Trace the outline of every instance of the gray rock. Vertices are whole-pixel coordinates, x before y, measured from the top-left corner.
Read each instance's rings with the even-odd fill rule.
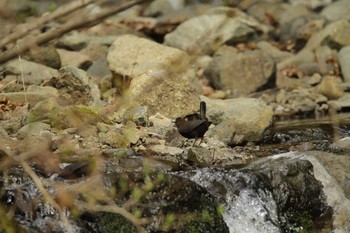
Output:
[[[279,50],[278,48],[274,46],[270,43],[265,41],[261,41],[257,43],[257,47],[261,50],[263,54],[267,54],[277,63],[278,63],[293,56],[293,54],[292,53]]]
[[[278,71],[283,71],[281,70],[286,69],[294,65],[297,65],[308,62],[314,62],[315,60],[314,52],[312,50],[308,49],[304,49],[295,55],[289,58],[284,60],[277,64],[277,67]]]
[[[342,74],[343,77],[345,82],[350,82],[350,46],[345,46],[339,51],[338,55],[339,63],[341,68]]]
[[[328,47],[329,46],[321,46],[315,49],[315,55],[317,58],[317,63],[319,64],[320,70],[320,74],[333,75],[338,75],[340,71],[337,63],[338,59],[337,51]],[[333,60],[335,63],[330,62]]]
[[[181,155],[184,151],[184,150],[177,147],[168,146],[160,144],[156,145],[150,146],[150,150],[160,155],[174,155],[172,156]]]
[[[20,139],[30,139],[35,138],[33,139],[40,138],[44,138],[45,135],[43,135],[43,132],[46,132],[50,130],[51,128],[52,127],[48,124],[40,122],[33,122],[35,123],[30,123],[22,127],[17,133],[17,137]],[[46,139],[45,141],[47,141]]]
[[[334,232],[345,233],[350,231],[349,221],[343,221],[350,218],[350,202],[344,192],[344,188],[348,187],[349,179],[348,172],[349,166],[349,156],[340,156],[324,152],[312,151],[310,152],[292,152],[268,157],[257,161],[254,165],[266,171],[268,170],[265,167],[273,166],[282,168],[287,173],[295,177],[295,174],[305,177],[306,174],[302,175],[303,171],[299,170],[300,166],[297,165],[304,160],[312,164],[308,166],[307,170],[311,168],[311,170],[314,177],[310,179],[316,179],[322,184],[318,194],[314,193],[313,196],[309,196],[308,199],[314,197],[320,198],[324,202],[323,205],[331,207],[333,210],[331,217],[332,222],[331,227],[326,227],[325,232]],[[279,161],[284,161],[285,166],[278,166],[272,164]],[[314,187],[315,183],[310,183],[306,186],[312,185]],[[294,168],[290,167],[291,163],[295,165]],[[277,174],[275,171],[269,174]],[[280,181],[286,182],[285,178]],[[278,175],[273,177],[278,178]]]
[[[149,125],[148,114],[148,110],[147,106],[134,106],[136,107],[132,107],[126,110],[124,115],[123,118],[123,122],[132,121],[136,123],[137,125],[144,126],[144,127]]]
[[[350,18],[350,13],[349,15],[350,8],[349,1],[347,0],[338,0],[340,1],[335,1],[330,4],[324,8],[323,9],[320,14],[328,20],[331,21],[335,21],[343,19],[345,19],[349,20]]]
[[[235,144],[234,138],[236,134],[235,124],[235,120],[233,119],[228,119],[221,122],[207,132],[206,135],[208,137],[217,139],[221,141],[226,145]]]
[[[330,145],[330,149],[334,152],[345,152],[349,153],[350,151],[350,137],[344,137],[346,138],[342,138],[335,141]],[[349,184],[348,197],[350,197],[350,176],[348,182]]]
[[[300,88],[301,89],[296,89],[290,92],[283,91],[282,89],[276,97],[276,102],[282,106],[275,109],[275,115],[291,115],[304,113],[305,114],[313,114],[319,111],[323,111],[322,109],[324,108],[323,104],[327,103],[327,98],[321,94],[317,93],[310,89]]]
[[[58,46],[63,48],[67,48],[76,51],[81,49],[85,47],[90,43],[94,43],[97,44],[110,46],[113,42],[118,36],[116,35],[101,36],[87,35],[80,33],[76,33],[78,34],[70,34],[63,37],[58,41]]]
[[[166,15],[177,10],[182,9],[184,8],[185,4],[185,0],[157,0],[153,1],[144,9],[143,14],[145,16],[152,16],[150,17]]]
[[[318,180],[322,182],[324,192],[327,198],[327,204],[333,208],[333,232],[350,232],[350,225],[348,221],[344,221],[344,219],[350,219],[350,203],[349,199],[350,193],[349,182],[350,184],[350,178],[348,174],[349,168],[349,155],[341,156],[324,152],[306,152],[306,154],[299,156],[298,153],[294,154],[293,157],[298,156],[300,159],[305,159],[309,160],[312,164],[314,168],[314,175]]]
[[[326,6],[332,2],[332,0],[289,0],[289,3],[293,5],[297,5],[301,4],[312,9],[315,9],[319,7]]]
[[[99,59],[93,62],[91,66],[88,68],[87,73],[90,76],[94,78],[101,78],[112,77],[112,74],[108,67],[108,64],[106,58],[101,58],[103,59]]]
[[[235,48],[228,46],[224,46],[219,49],[215,56],[212,70],[208,70],[205,72],[212,83],[216,83],[215,86],[220,87],[227,90],[228,89],[233,91],[234,95],[238,96],[248,94],[254,92],[267,83],[275,70],[275,62],[269,55],[260,50],[255,50],[239,53]]]
[[[254,17],[261,22],[266,22],[267,18],[267,15],[273,16],[274,19],[278,22],[280,22],[281,18],[281,16],[286,9],[287,9],[289,5],[287,4],[277,2],[257,1],[246,11],[249,15]]]
[[[37,92],[14,92],[10,93],[0,93],[0,99],[3,99],[4,97],[8,98],[11,102],[17,105],[22,105],[23,103],[27,103],[31,106],[33,106],[37,103],[48,98],[52,97],[56,97],[55,94],[56,93]]]
[[[61,111],[61,108],[56,99],[57,98],[52,98],[52,97],[45,100],[38,102],[30,111],[27,118],[28,121],[31,122],[41,121],[42,122],[51,124],[53,127],[55,124],[55,118],[57,114],[57,113]]]
[[[210,54],[214,52],[223,44],[228,41],[233,42],[241,41],[255,33],[254,26],[263,30],[268,30],[256,21],[256,20],[237,9],[222,7],[215,8],[203,15],[192,18],[182,23],[173,32],[166,34],[164,44],[197,54]]]
[[[72,66],[67,66],[60,69],[58,75],[52,78],[45,83],[46,86],[50,86],[54,87],[59,90],[60,100],[60,104],[66,105],[73,104],[88,104],[92,102],[92,101],[99,102],[100,98],[100,92],[98,86],[90,80],[90,77],[86,73],[86,72],[82,70]]]
[[[62,67],[70,65],[71,66],[78,67],[82,67],[87,64],[91,64],[92,63],[91,59],[87,56],[81,53],[73,51],[71,51],[63,49],[57,49],[57,51],[60,57]]]
[[[328,103],[332,108],[333,109],[336,111],[341,111],[342,109],[346,109],[350,108],[350,95],[348,94],[345,95],[340,98],[336,100],[329,101]]]
[[[304,25],[311,19],[312,19],[312,16],[310,16],[310,12],[305,6],[301,5],[294,5],[296,6],[289,5],[282,13],[280,17],[280,21],[281,39],[283,40],[292,39],[296,39],[299,29]]]
[[[199,85],[197,80],[194,75],[193,71],[189,70],[190,60],[187,54],[180,50],[162,45],[152,41],[130,35],[126,35],[118,38],[111,47],[107,58],[110,68],[117,76],[125,97],[125,101],[117,115],[123,115],[126,109],[136,106],[148,106],[149,115],[153,115],[158,112],[167,117],[174,118],[192,113],[197,111],[199,107],[199,96],[196,90],[196,86]]]
[[[331,100],[333,99],[337,99],[341,97],[345,94],[341,85],[342,83],[342,79],[341,81],[340,77],[334,76],[327,76],[323,78],[321,82],[317,87],[317,92],[325,96],[329,99]]]
[[[48,80],[54,76],[58,76],[58,71],[54,69],[47,66],[41,64],[28,61],[23,59],[19,60],[20,59],[15,59],[5,63],[4,67],[6,71],[6,73],[10,74],[14,74],[18,76],[17,77],[18,82],[22,83],[22,73],[23,75],[23,80],[25,84],[36,84],[38,85]]]
[[[273,118],[273,113],[271,108],[267,106],[265,102],[261,100],[250,98],[243,98],[220,100],[209,99],[205,97],[201,99],[207,103],[207,115],[209,119],[214,124],[224,124],[227,128],[219,126],[218,128],[215,127],[208,130],[207,134],[219,139],[220,135],[224,135],[223,140],[227,141],[231,139],[230,145],[234,143],[232,135],[235,133],[239,135],[244,135],[244,141],[259,141],[264,131],[272,124]],[[224,121],[229,121],[225,125]]]
[[[1,139],[5,139],[6,140],[10,138],[7,132],[5,132],[7,131],[3,129],[3,126],[2,128],[0,124],[0,137]]]
[[[169,131],[173,128],[174,124],[171,119],[168,118],[158,113],[154,115],[149,117],[149,122],[151,123],[151,127],[148,128],[148,132],[152,135],[159,136],[157,137],[164,138],[166,134],[167,135]]]
[[[313,50],[322,45],[327,45],[331,48],[339,49],[345,46],[350,45],[350,37],[348,36],[350,33],[350,22],[347,20],[342,19],[329,24],[322,30],[311,37],[307,43],[305,47],[307,49]]]

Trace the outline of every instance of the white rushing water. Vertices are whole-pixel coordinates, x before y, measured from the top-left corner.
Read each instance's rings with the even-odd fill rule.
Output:
[[[261,188],[257,189],[243,186],[250,182],[249,174],[245,174],[239,173],[239,175],[218,171],[214,171],[205,167],[204,169],[198,169],[194,175],[189,177],[194,182],[207,189],[214,196],[222,195],[223,204],[225,208],[223,215],[224,220],[229,228],[231,233],[277,233],[281,232],[278,223],[277,207],[271,193]]]

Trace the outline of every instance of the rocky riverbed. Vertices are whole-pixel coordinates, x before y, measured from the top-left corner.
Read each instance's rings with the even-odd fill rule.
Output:
[[[39,39],[48,33],[66,27],[67,23],[91,18],[121,2],[106,1],[102,3],[91,1],[73,14],[39,23],[45,12],[68,8],[69,1],[28,1],[6,5],[6,11],[0,11],[4,26],[0,30],[2,51],[0,69],[0,189],[1,205],[0,218],[4,219],[0,232],[143,232],[350,232],[350,215],[349,136],[350,119],[348,114],[350,103],[350,38],[349,5],[347,0],[331,1],[312,0],[266,1],[163,0],[145,1],[102,20],[66,33],[40,46]],[[207,117],[212,124],[201,142],[193,146],[193,139],[182,138],[175,125],[175,118],[199,112],[200,100],[207,103]],[[13,59],[4,59],[15,48],[25,47],[32,40],[28,51],[19,54]],[[15,41],[3,42],[20,31],[21,27],[29,31]]]

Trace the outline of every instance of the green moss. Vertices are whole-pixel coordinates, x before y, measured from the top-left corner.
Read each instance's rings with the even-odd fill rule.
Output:
[[[100,213],[98,214],[98,218],[99,228],[100,232],[109,233],[132,233],[137,232],[136,228],[128,221],[125,218],[118,214],[112,213]]]

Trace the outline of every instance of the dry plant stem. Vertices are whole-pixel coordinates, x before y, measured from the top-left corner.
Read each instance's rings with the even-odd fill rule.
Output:
[[[97,205],[99,204],[94,205],[84,206],[87,210],[91,211],[100,212],[107,212],[119,214],[121,215],[133,223],[133,225],[137,228],[139,232],[146,232],[146,231],[142,226],[142,224],[144,224],[148,221],[144,221],[141,219],[139,219],[123,208],[117,206],[116,204],[112,203],[108,203],[108,205]]]
[[[23,89],[24,93],[25,101],[26,104],[28,104],[26,93],[25,85],[24,81],[24,77],[23,73],[22,62],[21,57],[19,54],[18,56],[20,63],[21,76]]]
[[[115,7],[110,8],[103,11],[94,15],[84,17],[82,16],[80,21],[69,21],[62,25],[58,28],[54,30],[44,33],[37,37],[32,40],[29,40],[21,46],[17,45],[19,49],[12,49],[3,53],[0,57],[0,63],[2,63],[17,56],[19,54],[23,53],[27,51],[31,48],[33,44],[40,45],[45,43],[55,38],[59,37],[68,32],[75,29],[94,23],[96,23],[105,18],[109,16],[120,12],[138,4],[143,3],[150,0],[133,0],[131,1],[127,1],[124,3]]]
[[[64,5],[60,7],[52,13],[45,15],[42,16],[33,22],[28,23],[20,25],[15,28],[14,27],[13,33],[5,37],[0,40],[0,48],[2,48],[7,44],[16,40],[20,38],[28,33],[33,30],[41,27],[46,23],[52,20],[68,14],[93,2],[95,0],[78,0]]]
[[[63,222],[65,225],[67,232],[72,233],[74,232],[72,227],[70,224],[68,219],[65,215],[61,207],[57,204],[46,190],[42,183],[40,179],[28,164],[24,161],[20,161],[21,165],[26,173],[30,176],[43,196],[46,201],[52,206],[56,209],[60,216],[60,218]]]

